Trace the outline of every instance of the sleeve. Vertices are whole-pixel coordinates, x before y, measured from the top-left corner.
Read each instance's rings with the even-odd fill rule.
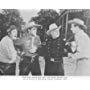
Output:
[[[77,52],[73,55],[77,58],[81,58],[84,57],[84,49],[88,48],[87,47],[87,38],[84,36],[80,38],[79,39],[77,43]],[[86,40],[86,44],[85,42]]]
[[[8,43],[7,47],[8,45],[8,53],[11,59],[12,60],[16,60],[17,54],[17,53],[14,46],[13,41],[9,40]]]

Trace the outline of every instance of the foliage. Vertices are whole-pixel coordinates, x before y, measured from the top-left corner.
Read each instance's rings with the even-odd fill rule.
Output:
[[[21,30],[21,25],[24,24],[22,17],[20,15],[19,11],[16,9],[3,9],[1,13],[0,14],[0,39],[6,35],[7,33],[7,29],[11,26],[9,25],[14,25],[19,29],[17,30]]]
[[[34,21],[38,24],[42,25],[42,30],[40,30],[40,37],[41,35],[44,39],[43,35],[44,37],[45,32],[49,29],[49,25],[56,22],[59,17],[59,12],[58,14],[55,10],[51,9],[42,9],[38,12],[38,16],[34,17],[31,18],[33,19],[29,20],[31,21],[29,22]]]

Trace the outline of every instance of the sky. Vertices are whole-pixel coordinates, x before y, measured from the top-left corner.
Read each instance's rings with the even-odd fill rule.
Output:
[[[29,21],[31,17],[37,16],[37,13],[41,10],[37,9],[21,9],[19,10],[21,15],[26,23],[28,23],[28,21]],[[60,10],[56,9],[57,12],[60,12],[58,11]]]
[[[39,10],[33,9],[21,9],[19,10],[21,15],[26,23],[30,20],[31,17],[37,16],[37,14]]]
[[[28,23],[28,22],[32,17],[37,16],[37,13],[41,10],[39,9],[19,9],[20,14],[26,23]],[[58,12],[60,11],[57,9],[53,9],[56,10]],[[0,9],[0,12],[2,12],[2,9]]]
[[[36,16],[39,11],[39,9],[19,9],[20,14],[26,23],[29,23],[27,22],[31,19],[29,18]],[[2,11],[2,9],[0,9],[0,14]]]

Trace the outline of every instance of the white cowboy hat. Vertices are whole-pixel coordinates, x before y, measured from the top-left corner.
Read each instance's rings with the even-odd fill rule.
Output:
[[[87,29],[87,27],[84,23],[84,21],[78,18],[74,18],[73,20],[69,20],[68,23],[69,24],[76,24],[80,25],[84,27],[84,29]]]
[[[34,27],[41,27],[41,25],[35,23],[35,22],[31,22],[26,25],[26,29]]]
[[[47,34],[49,35],[52,31],[57,30],[58,30],[62,27],[60,25],[59,27],[54,23],[49,26],[49,30],[47,30]]]

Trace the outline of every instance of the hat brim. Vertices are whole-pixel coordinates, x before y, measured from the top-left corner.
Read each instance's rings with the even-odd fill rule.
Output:
[[[76,24],[80,25],[84,27],[84,29],[87,29],[87,26],[85,25],[83,25],[79,23],[72,20],[71,20],[67,22],[69,23],[67,24]]]
[[[53,28],[55,29],[51,29],[47,30],[47,35],[50,35],[51,32],[56,30],[57,29],[59,28]]]
[[[37,25],[28,26],[26,29],[32,28],[35,27],[43,27],[41,25],[35,24]]]
[[[52,29],[47,30],[47,32],[46,32],[48,36],[52,31],[62,28],[61,27],[60,25],[59,27]]]

